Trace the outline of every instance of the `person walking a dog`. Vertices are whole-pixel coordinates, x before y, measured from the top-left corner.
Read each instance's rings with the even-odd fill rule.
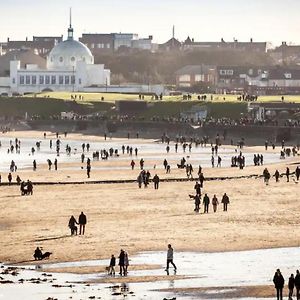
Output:
[[[80,227],[79,231],[79,235],[82,235],[80,234],[84,235],[85,231],[85,226],[87,223],[87,218],[86,216],[82,211],[79,217],[78,222]]]
[[[115,271],[116,259],[114,255],[112,255],[110,261],[110,263],[108,273],[110,275],[115,276]]]

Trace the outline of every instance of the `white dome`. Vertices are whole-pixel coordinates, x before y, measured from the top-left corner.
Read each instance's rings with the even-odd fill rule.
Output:
[[[76,41],[71,38],[62,42],[58,44],[52,49],[47,58],[47,63],[48,69],[71,69],[76,66],[77,62],[82,61],[86,62],[88,64],[94,64],[94,58],[91,52],[82,42]]]

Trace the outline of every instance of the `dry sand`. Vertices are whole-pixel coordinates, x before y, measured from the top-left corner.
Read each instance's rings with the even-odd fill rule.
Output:
[[[227,213],[223,212],[220,206],[217,213],[197,214],[193,212],[194,205],[187,195],[193,193],[194,182],[177,182],[161,183],[159,190],[154,190],[152,184],[146,189],[138,189],[136,183],[128,184],[82,185],[40,185],[34,187],[34,195],[21,197],[18,186],[0,186],[0,208],[1,212],[0,225],[1,238],[0,243],[0,261],[13,263],[31,260],[35,247],[40,246],[46,251],[54,252],[51,261],[72,261],[109,258],[111,254],[118,254],[120,248],[125,248],[131,255],[141,251],[165,250],[168,243],[172,243],[176,251],[224,251],[293,246],[299,246],[300,234],[298,229],[300,216],[298,205],[300,186],[292,181],[288,184],[284,178],[277,184],[272,180],[269,186],[264,185],[262,179],[251,179],[222,180],[205,182],[204,192],[212,196],[216,194],[220,201],[224,191],[229,195],[231,202]],[[29,178],[35,181],[86,181],[86,174],[83,170],[49,172],[44,165],[37,173],[30,170],[19,172],[21,178]],[[250,167],[241,171],[233,168],[204,169],[205,177],[237,176],[255,174],[262,174],[263,167]],[[92,180],[111,179],[136,179],[139,170],[104,171],[92,169]],[[68,221],[72,214],[77,218],[82,210],[87,215],[88,221],[85,236],[70,236]],[[170,175],[166,175],[163,170],[156,170],[162,178],[185,177],[184,171],[174,169]],[[43,133],[29,132],[8,133],[17,137],[41,137]],[[284,172],[287,163],[292,163],[285,161],[269,167],[271,174],[277,168]],[[95,140],[97,138],[74,135],[70,138]],[[263,147],[256,147],[254,152],[263,151]],[[80,168],[80,164],[73,163],[68,165]],[[296,166],[290,166],[292,172]],[[114,165],[114,161],[106,164]],[[293,162],[300,160],[295,158]]]

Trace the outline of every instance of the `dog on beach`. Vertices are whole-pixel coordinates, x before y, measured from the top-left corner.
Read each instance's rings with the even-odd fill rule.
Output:
[[[49,259],[51,254],[53,253],[51,252],[46,252],[42,254],[41,259],[41,260],[45,259]]]

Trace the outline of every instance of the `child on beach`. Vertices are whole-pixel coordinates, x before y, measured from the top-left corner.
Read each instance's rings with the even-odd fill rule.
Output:
[[[109,269],[108,271],[109,275],[115,276],[113,275],[115,275],[115,271],[116,259],[114,255],[112,255],[110,261]]]

